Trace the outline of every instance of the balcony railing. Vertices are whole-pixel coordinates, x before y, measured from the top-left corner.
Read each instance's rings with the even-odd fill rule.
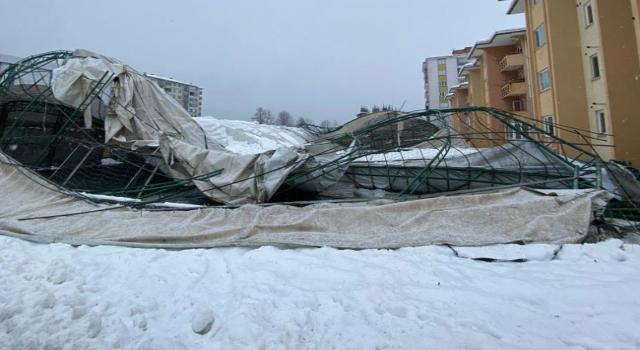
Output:
[[[501,72],[510,71],[516,70],[524,66],[524,55],[521,53],[517,54],[513,54],[505,56],[501,62],[499,64],[501,71]]]
[[[521,96],[526,94],[526,84],[523,82],[513,82],[507,84],[503,86],[502,91],[502,97],[505,98],[510,97]]]

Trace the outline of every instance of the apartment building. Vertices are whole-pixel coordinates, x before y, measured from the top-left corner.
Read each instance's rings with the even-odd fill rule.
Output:
[[[513,112],[524,117],[531,117],[527,108],[528,104],[527,66],[524,58],[526,49],[526,29],[519,28],[500,31],[493,34],[489,39],[477,42],[468,53],[469,63],[463,66],[459,73],[459,77],[464,82],[451,87],[447,96],[452,107],[475,106],[485,106]],[[467,128],[473,128],[475,123],[481,123],[487,127],[478,125],[478,129],[491,130],[491,134],[482,136],[495,142],[500,140],[520,137],[494,118],[480,115],[468,121],[452,121],[454,128],[464,132],[468,132]]]
[[[556,131],[560,137],[588,148],[587,142],[596,145],[595,150],[605,159],[625,160],[637,166],[640,162],[640,138],[636,135],[640,129],[640,48],[638,44],[640,33],[637,13],[639,5],[637,0],[509,0],[511,3],[508,14],[524,13],[526,21],[529,53],[526,57],[531,77],[530,82],[532,93],[530,106],[536,119],[544,121],[552,121],[560,126]],[[568,156],[577,156],[568,151]]]
[[[468,53],[471,47],[459,50],[453,50],[452,55],[448,56],[434,57],[427,58],[423,63],[422,68],[424,80],[425,98],[425,108],[430,109],[449,108],[449,103],[446,96],[450,87],[458,84],[461,82],[458,76],[459,71],[464,65],[468,63]]]
[[[202,93],[203,89],[190,83],[183,82],[170,78],[159,76],[154,74],[144,73],[144,75],[156,83],[169,95],[185,108],[192,117],[198,117],[202,115]]]

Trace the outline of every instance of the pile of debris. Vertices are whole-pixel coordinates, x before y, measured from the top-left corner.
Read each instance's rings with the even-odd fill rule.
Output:
[[[393,202],[416,201],[431,197],[456,195],[522,187],[552,190],[606,190],[617,198],[616,216],[623,210],[629,215],[636,215],[640,188],[632,173],[619,165],[603,161],[588,143],[576,145],[557,137],[542,122],[504,111],[478,107],[410,112],[386,111],[364,115],[330,131],[310,126],[302,129],[267,126],[239,126],[208,118],[193,118],[161,88],[131,67],[115,59],[84,50],[51,52],[30,57],[0,73],[0,148],[4,165],[13,167],[40,186],[94,203],[115,203],[133,208],[166,207],[185,209],[283,203],[305,205],[327,202],[353,202],[384,198]],[[236,142],[246,144],[257,143],[261,146],[247,151]],[[260,138],[264,133],[274,136],[262,145]],[[262,132],[255,128],[271,128]]]

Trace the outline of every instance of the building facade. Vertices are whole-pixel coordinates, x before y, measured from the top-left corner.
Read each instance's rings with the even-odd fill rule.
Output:
[[[144,73],[144,75],[156,83],[169,95],[187,110],[192,117],[200,117],[202,114],[202,93],[203,89],[190,83],[182,82],[171,78],[167,78],[152,74]]]
[[[461,82],[458,76],[459,71],[464,65],[468,63],[468,54],[471,47],[460,50],[454,50],[451,56],[431,57],[426,59],[423,63],[422,68],[424,81],[425,97],[425,109],[432,109],[449,108],[449,103],[446,97],[451,86],[457,85]]]
[[[526,21],[529,55],[526,57],[531,77],[530,83],[533,114],[536,119],[553,121],[559,125],[557,132],[560,137],[588,148],[590,143],[603,159],[624,160],[636,166],[640,165],[640,139],[636,136],[640,126],[640,26],[637,15],[639,5],[637,0],[510,0],[511,4],[508,14],[524,13]],[[570,151],[566,155],[575,156]]]
[[[496,32],[487,40],[477,42],[468,53],[469,63],[463,66],[459,73],[459,77],[463,82],[450,88],[447,97],[452,108],[468,106],[477,106],[490,107],[508,111],[527,119],[532,117],[528,108],[529,100],[527,65],[524,58],[526,54],[526,30],[521,28]],[[452,121],[454,128],[466,133],[473,132],[474,123],[478,123],[477,129],[490,130],[490,133],[476,136],[486,142],[473,141],[479,146],[504,142],[505,140],[516,139],[522,137],[489,115],[477,115],[468,121],[462,120],[456,120]]]

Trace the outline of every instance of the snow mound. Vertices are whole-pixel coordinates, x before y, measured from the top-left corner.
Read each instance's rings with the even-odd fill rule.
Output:
[[[271,150],[275,150],[281,147],[301,147],[308,142],[310,136],[304,129],[298,128],[259,124],[253,122],[249,122],[236,120],[220,120],[213,117],[199,117],[195,119],[205,132],[208,138],[214,140],[229,150],[236,153],[243,154],[256,154],[265,152]]]
[[[419,247],[394,250],[282,249],[271,247],[173,251],[111,247],[74,247],[62,244],[40,245],[0,236],[0,349],[302,349],[632,349],[640,345],[640,296],[640,247],[616,240],[590,245],[565,245],[554,261],[545,260],[558,246],[528,246],[505,245],[473,250],[461,249],[468,255],[537,260],[523,263],[488,263],[457,257],[449,247]],[[50,272],[56,269],[66,269],[65,279]],[[213,323],[213,329],[202,335],[193,331],[207,329]]]

